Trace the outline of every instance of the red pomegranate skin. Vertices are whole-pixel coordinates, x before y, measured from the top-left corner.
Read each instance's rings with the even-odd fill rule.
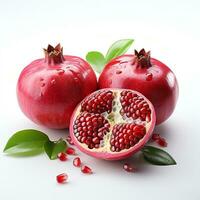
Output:
[[[156,114],[156,125],[160,124],[169,118],[173,111],[174,111],[178,96],[178,83],[176,78],[173,72],[164,64],[158,60],[153,58],[149,58],[150,65],[144,62],[140,63],[136,55],[132,55],[123,55],[116,58],[111,61],[106,65],[99,78],[98,85],[99,88],[122,88],[135,90],[141,93],[145,96],[151,101],[154,106]]]
[[[97,81],[96,76],[94,72],[88,63],[82,59],[76,56],[65,55],[64,57],[62,54],[62,48],[58,45],[54,48],[49,45],[47,49],[45,54],[45,58],[38,59],[34,61],[24,68],[19,77],[17,85],[17,94],[19,105],[24,114],[35,123],[51,128],[60,129],[68,128],[71,115],[74,109],[79,102],[86,96],[97,89]],[[50,54],[57,49],[57,54]]]

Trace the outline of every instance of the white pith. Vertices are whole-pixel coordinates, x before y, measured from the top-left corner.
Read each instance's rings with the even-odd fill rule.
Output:
[[[110,125],[110,131],[106,133],[106,134],[103,138],[100,143],[100,147],[98,148],[89,149],[87,145],[84,143],[80,143],[77,139],[78,144],[89,151],[95,152],[108,153],[108,152],[112,154],[119,153],[119,152],[113,152],[110,150],[111,146],[110,144],[110,140],[112,133],[113,126],[117,124],[126,123],[133,123],[145,126],[146,130],[147,133],[150,127],[150,122],[142,121],[139,119],[134,120],[134,119],[122,116],[120,113],[120,111],[122,108],[120,101],[120,95],[121,91],[110,90],[112,91],[114,96],[112,109],[111,113],[109,113],[105,112],[100,114],[106,118],[104,119],[107,119]],[[77,109],[75,116],[77,117],[80,114],[81,106]],[[134,146],[128,149],[120,150],[120,154],[121,153],[126,152],[130,149],[134,147]],[[137,143],[138,145],[143,139],[143,138]],[[151,116],[152,118],[152,114],[151,112]]]

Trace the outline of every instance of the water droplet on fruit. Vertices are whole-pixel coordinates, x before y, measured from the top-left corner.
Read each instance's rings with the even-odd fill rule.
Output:
[[[52,78],[51,83],[53,86],[56,82],[56,80],[54,79],[53,80]]]
[[[57,69],[59,75],[63,75],[65,71],[62,69]]]
[[[123,72],[121,70],[117,70],[116,73],[117,74],[121,74]]]
[[[154,78],[153,77],[152,73],[147,73],[146,76],[146,81],[150,81]]]
[[[74,78],[75,82],[78,82],[80,80],[78,78]]]

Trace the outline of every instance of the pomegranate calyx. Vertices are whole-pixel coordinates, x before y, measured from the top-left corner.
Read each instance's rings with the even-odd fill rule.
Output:
[[[53,64],[53,65],[61,63],[64,61],[63,50],[63,46],[62,48],[60,44],[57,44],[54,48],[53,46],[49,44],[47,48],[48,49],[44,49],[45,57],[45,62],[47,62],[49,64]]]
[[[152,66],[151,62],[150,61],[150,51],[146,52],[145,49],[141,49],[139,52],[136,50],[135,49],[136,63],[138,68],[148,68]]]

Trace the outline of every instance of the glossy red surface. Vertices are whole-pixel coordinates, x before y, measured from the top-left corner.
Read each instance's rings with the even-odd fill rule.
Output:
[[[50,128],[54,128],[59,129],[68,128],[71,115],[75,107],[84,97],[97,89],[97,82],[96,77],[94,72],[88,63],[82,59],[78,57],[74,56],[63,56],[61,63],[58,59],[58,62],[52,62],[52,60],[44,59],[40,59],[36,60],[31,63],[22,71],[18,80],[17,87],[17,95],[19,104],[21,109],[27,117],[36,123],[46,126]]]
[[[147,97],[151,101],[155,108],[157,121],[156,123],[159,124],[165,121],[171,115],[174,110],[177,101],[178,95],[178,85],[177,80],[174,74],[166,65],[159,61],[153,58],[150,59],[151,65],[150,67],[144,67],[142,68],[137,66],[136,57],[135,55],[124,55],[114,59],[106,65],[99,78],[98,85],[100,89],[105,88],[119,88],[132,89],[137,91],[141,93]]]

